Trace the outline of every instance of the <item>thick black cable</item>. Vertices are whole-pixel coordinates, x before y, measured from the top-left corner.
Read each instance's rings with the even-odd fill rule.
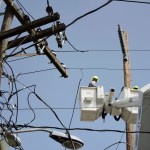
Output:
[[[27,97],[28,105],[30,109],[33,113],[34,117],[33,115],[33,119],[28,123],[24,125],[29,125],[30,124],[35,120],[36,116],[34,109],[31,107],[29,99],[31,93],[32,94],[31,92],[30,92]]]
[[[36,85],[33,85],[26,87],[18,90],[12,93],[10,97],[9,96],[9,100],[15,95],[22,91],[31,87],[35,86]]]
[[[62,130],[66,130],[66,129],[69,131],[82,131],[97,132],[108,132],[123,133],[139,133],[146,134],[150,134],[150,131],[129,131],[117,130],[113,129],[115,130],[111,129],[99,129],[85,128],[76,128],[78,127],[74,128],[65,128],[67,129],[63,128],[58,127],[44,126],[33,126],[29,125],[27,126],[19,124],[16,124],[16,127],[20,127],[31,128],[40,128],[53,129]]]
[[[82,18],[97,11],[102,8],[106,6],[112,2],[114,0],[108,0],[106,3],[95,9],[86,13],[81,16],[80,16],[67,25],[66,24],[66,28],[67,28]]]
[[[55,111],[44,101],[43,100],[37,93],[33,92],[30,93],[32,93],[46,106],[51,110],[57,119],[64,128],[65,129],[68,136],[71,142],[74,149],[75,150],[75,148],[74,144],[72,140],[69,132],[65,126],[59,118]]]
[[[86,50],[82,51],[84,50],[79,50],[74,47],[68,39],[68,37],[66,40],[73,49],[77,52],[89,52]]]
[[[54,115],[63,127],[66,131],[66,133],[68,136],[68,137],[70,140],[74,149],[75,149],[75,147],[70,135],[69,131],[67,129],[60,119],[56,113],[52,108],[53,107],[51,107],[38,95],[35,91],[34,89],[34,91],[29,88],[28,88],[31,92],[31,94],[34,94],[38,99],[40,101],[53,112]],[[27,87],[25,85],[17,80],[16,81],[25,87]]]

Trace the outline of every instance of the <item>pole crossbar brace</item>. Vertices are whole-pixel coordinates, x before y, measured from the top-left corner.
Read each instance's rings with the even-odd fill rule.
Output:
[[[14,14],[20,22],[22,24],[27,24],[28,22],[29,21],[25,20],[23,15],[19,10],[15,4],[12,0],[4,0],[5,4],[9,7],[10,7],[10,9]],[[67,74],[66,68],[62,67],[64,66],[57,60],[56,62],[56,57],[54,62],[53,60],[53,56],[51,55],[49,55],[50,48],[47,47],[49,46],[45,46],[44,50],[43,50],[47,57],[51,60],[52,60],[52,62],[62,75],[62,77],[63,77],[67,78],[68,76],[68,72]],[[30,35],[29,39],[31,39],[31,35],[32,37],[37,36],[36,33],[35,29],[30,29],[28,30],[27,30]],[[38,42],[38,38],[40,38],[40,36],[34,39],[33,37],[32,39],[34,43],[37,42]],[[45,32],[43,36],[46,36],[47,35]],[[45,39],[45,43],[47,43],[46,41]],[[66,28],[62,29],[65,30],[65,29]]]
[[[31,29],[47,24],[57,20],[59,20],[60,16],[58,13],[55,13],[51,16],[47,16],[36,20],[31,22],[28,22],[28,23],[12,29],[8,30],[4,32],[1,32],[0,37],[0,41],[7,38],[20,34],[27,31],[27,30]]]
[[[8,49],[15,47],[19,45],[21,45],[25,44],[29,42],[33,42],[34,41],[42,38],[48,36],[52,36],[52,35],[61,31],[64,31],[65,29],[65,24],[59,24],[59,25],[54,28],[55,27],[51,27],[44,30],[39,31],[36,35],[30,35],[24,36],[15,40],[9,41],[8,44]]]

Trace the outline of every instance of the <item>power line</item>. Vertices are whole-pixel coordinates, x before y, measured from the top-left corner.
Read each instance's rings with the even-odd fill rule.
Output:
[[[72,22],[67,25],[66,24],[66,28],[70,26],[82,18],[93,13],[106,6],[112,2],[115,1],[127,2],[138,3],[146,4],[150,4],[150,2],[143,1],[145,2],[140,1],[136,1],[122,0],[108,0],[106,3],[95,9],[86,13],[85,14],[80,16],[72,21]]]
[[[121,71],[124,69],[120,68],[99,68],[101,67],[93,68],[95,67],[91,68],[93,67],[89,68],[91,67],[85,68],[79,68],[75,67],[77,68],[68,68],[66,69],[73,70],[101,70],[116,71]],[[20,72],[18,76],[26,75],[38,73],[49,71],[54,70],[57,68],[52,68],[50,69],[45,69],[28,72],[21,73]],[[150,71],[150,68],[133,68],[129,70],[136,71]]]
[[[31,55],[33,56],[22,57],[24,58],[19,58],[8,61],[6,62],[13,62],[21,60],[26,59],[37,56],[38,55]],[[38,56],[40,56],[39,54]]]
[[[109,129],[99,129],[85,128],[81,128],[75,127],[77,128],[66,128],[67,130],[72,131],[78,131],[76,130],[80,131],[84,131],[95,132],[109,132],[124,133],[139,133],[146,134],[150,134],[150,132],[148,131],[135,131],[137,130],[130,132],[121,130]],[[14,126],[19,127],[34,128],[43,128],[52,129],[65,130],[65,128],[58,127],[44,126],[33,126],[29,125],[25,126],[26,125],[19,125],[19,124]]]
[[[137,3],[146,4],[150,4],[150,2],[143,1],[142,3],[142,1],[138,1],[126,0],[112,0],[115,1],[126,2]]]
[[[66,52],[70,53],[74,53],[85,52],[121,52],[121,50],[117,50],[109,49],[111,50],[103,49],[89,49],[85,50],[87,49],[82,50],[76,49],[78,51],[72,51],[74,50],[70,51],[66,51],[60,50],[62,51],[57,50],[54,52],[68,53]],[[129,50],[132,52],[150,52],[150,50]]]
[[[80,84],[83,78],[83,73],[79,81],[78,85],[75,99],[74,104],[72,115],[70,120],[69,127],[70,129],[72,121],[73,120],[74,112],[76,106],[77,96],[78,98],[78,93],[80,88]]]
[[[95,9],[86,13],[85,14],[80,16],[72,21],[72,22],[67,25],[66,24],[66,28],[70,26],[82,18],[97,11],[111,3],[113,0],[108,0],[106,3]]]
[[[105,148],[104,150],[106,150],[113,146],[117,144],[125,144],[130,146],[131,147],[135,147],[125,142],[123,142],[119,141],[119,142],[114,143]]]
[[[23,8],[26,13],[34,20],[36,20],[34,18],[26,9],[21,3],[19,0],[16,0],[16,1],[18,4],[19,5]]]
[[[70,110],[74,109],[77,110],[81,110],[81,107],[52,107],[52,109],[65,110]],[[49,110],[49,108],[43,107],[32,107],[33,110]],[[27,111],[32,109],[28,108],[24,107],[25,108],[18,108],[18,110],[23,111]],[[91,108],[95,108],[93,109],[98,108],[103,108],[101,107],[89,107]],[[5,110],[9,110],[6,108],[2,109]],[[88,107],[83,107],[86,108],[90,108]],[[14,110],[16,110],[15,108]],[[149,104],[149,106],[150,106],[150,105]],[[136,105],[136,107],[137,107],[137,106]],[[139,107],[140,107],[140,106],[139,105]],[[131,108],[131,107],[130,106],[130,108]]]
[[[19,76],[24,75],[32,74],[37,73],[48,71],[50,71],[55,69],[57,68],[52,68],[50,69],[46,69],[34,71],[24,73],[20,73]]]
[[[92,67],[89,67],[85,68],[66,68],[72,70],[77,70],[81,69],[86,70],[109,70],[112,71],[110,70],[115,71],[121,71],[124,69],[120,68],[98,68],[100,67],[96,68]],[[146,69],[140,68],[133,68],[129,70],[138,71],[150,71],[150,68],[144,68]]]

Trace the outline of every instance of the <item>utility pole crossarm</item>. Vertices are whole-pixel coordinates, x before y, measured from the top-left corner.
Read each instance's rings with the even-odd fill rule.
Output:
[[[12,29],[8,30],[4,32],[1,32],[0,37],[0,41],[6,38],[8,38],[14,36],[18,34],[20,34],[27,31],[28,30],[30,30],[37,27],[44,25],[48,23],[51,23],[52,22],[60,19],[60,15],[57,13],[55,13],[51,16],[47,16],[36,20],[31,22],[28,22],[28,23]]]
[[[51,36],[55,34],[56,33],[61,32],[59,31],[64,31],[65,29],[65,24],[60,24],[56,26],[56,28],[51,27],[44,30],[39,31],[36,35],[30,35],[24,36],[15,40],[9,41],[8,44],[8,48],[12,48],[17,46],[18,45],[26,44],[26,43],[34,41],[42,38],[47,36]]]
[[[53,35],[56,32],[55,29],[50,28],[45,30],[47,32],[42,32],[41,30],[41,32],[37,34],[35,30],[36,29],[29,29],[27,30],[30,35],[26,37],[23,37],[25,38],[21,40],[23,41],[19,41],[19,43],[20,44],[22,44],[32,41],[35,43],[39,42],[38,40],[43,37],[48,35],[49,36]],[[20,22],[22,24],[28,24],[28,22],[31,22],[26,20],[25,20],[23,15],[19,10],[15,4],[12,0],[4,0],[4,1],[8,7],[10,7],[11,10]],[[46,55],[51,61],[52,59],[52,62],[62,75],[62,76],[66,78],[68,77],[68,72],[67,74],[66,70],[62,64],[58,60],[57,63],[54,63],[53,58],[49,55],[48,51],[51,49],[46,45],[47,43],[47,41],[45,40],[42,45],[45,46],[44,54],[46,51]],[[9,43],[9,46],[7,47],[11,48],[12,46],[17,40],[15,40],[14,43],[12,43],[14,42]],[[65,30],[65,26],[62,30],[59,31],[64,31]],[[49,30],[51,31],[49,35]],[[16,43],[17,45],[19,44],[18,43]],[[38,51],[37,52],[38,54]]]

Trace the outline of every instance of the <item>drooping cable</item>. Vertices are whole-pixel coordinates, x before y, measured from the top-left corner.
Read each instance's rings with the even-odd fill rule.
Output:
[[[15,75],[12,68],[7,61],[4,60],[4,61],[8,66],[10,69],[12,73],[12,77],[13,81],[11,82],[14,82],[15,90],[18,91],[17,88],[15,77]],[[19,101],[18,94],[16,94],[16,99],[17,103],[16,106],[17,110],[16,111],[16,121],[15,121],[17,124],[18,112],[18,107]],[[11,121],[11,120],[10,119],[10,121]]]
[[[88,15],[89,15],[97,11],[111,3],[113,0],[108,0],[106,3],[97,8],[82,15],[77,18],[67,25],[66,24],[66,28],[67,28],[82,18],[87,16]]]
[[[35,92],[35,88],[34,91],[29,88],[28,88],[31,92],[31,94],[34,94],[37,98],[39,101],[40,101],[53,112],[54,115],[60,123],[64,128],[65,129],[69,139],[70,139],[70,140],[72,144],[72,146],[74,149],[75,150],[75,147],[70,135],[69,131],[67,129],[60,119],[56,113],[52,108],[53,107],[50,107],[39,95]],[[25,87],[27,87],[25,85],[17,80],[16,81],[21,84]]]
[[[33,113],[33,115],[34,115],[32,120],[28,123],[25,125],[29,125],[30,124],[35,120],[36,116],[34,109],[31,107],[30,103],[29,98],[32,93],[30,92],[27,97],[28,105],[30,109]]]
[[[87,50],[83,51],[84,50],[79,50],[74,47],[68,39],[68,37],[66,40],[73,49],[77,52],[89,52]]]

